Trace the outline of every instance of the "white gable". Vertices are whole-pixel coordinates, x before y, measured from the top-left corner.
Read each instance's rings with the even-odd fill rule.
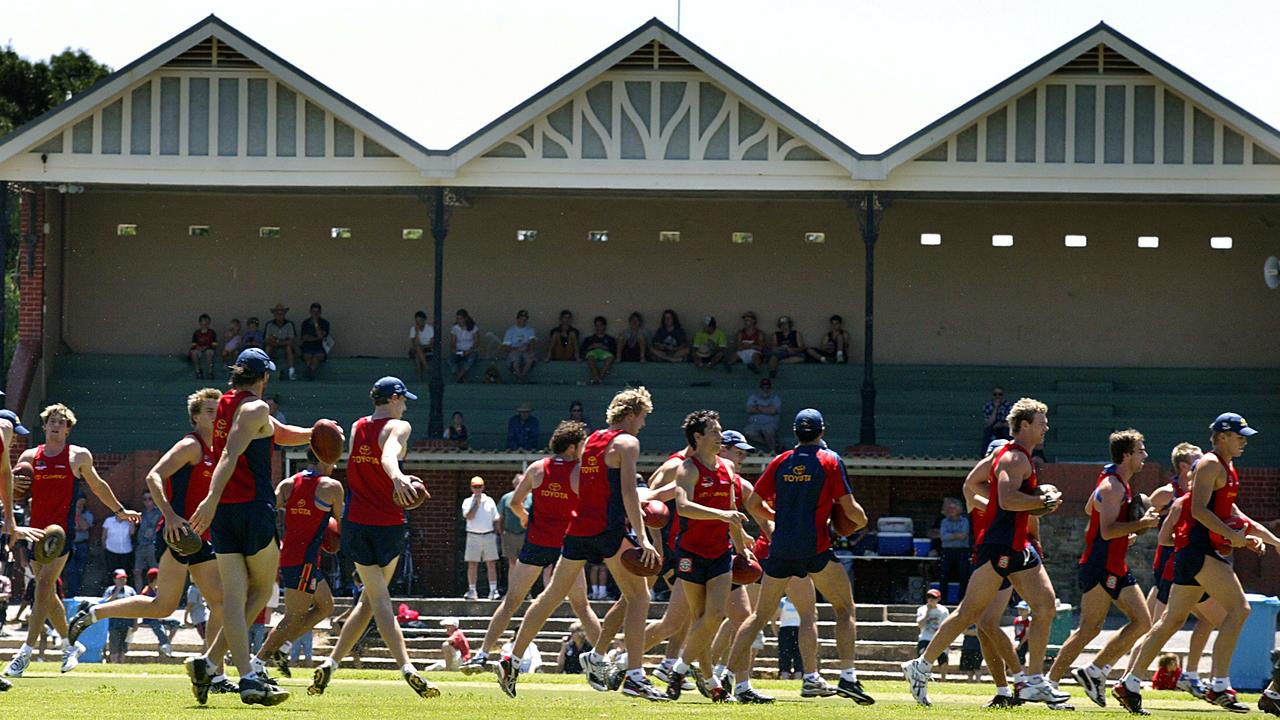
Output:
[[[367,115],[213,18],[11,136],[0,148],[0,177],[22,181],[180,185],[419,185],[426,153]]]

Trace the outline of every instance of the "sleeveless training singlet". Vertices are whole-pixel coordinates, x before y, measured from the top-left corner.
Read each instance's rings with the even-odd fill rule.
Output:
[[[618,429],[606,429],[593,432],[586,442],[582,455],[579,473],[579,502],[574,517],[567,530],[567,535],[578,537],[588,537],[623,528],[627,519],[620,491],[621,469],[608,467],[605,462],[605,454],[612,440],[624,431]]]
[[[252,440],[241,455],[236,459],[234,468],[220,499],[220,505],[257,501],[267,502],[274,507],[274,492],[271,481],[271,470],[273,437],[267,436]],[[219,400],[213,434],[213,456],[221,459],[237,411],[244,402],[259,399],[254,393],[244,389],[226,391]]]
[[[312,471],[308,470],[294,474],[284,520],[285,531],[280,556],[280,567],[288,567],[316,562],[324,532],[328,525],[329,511],[321,509],[316,503],[315,494],[322,476]]]
[[[74,534],[74,508],[78,495],[75,477],[70,466],[69,455],[70,444],[66,444],[57,455],[47,455],[43,444],[37,447],[33,461],[33,476],[30,491],[30,517],[28,521],[30,527],[42,529],[50,525],[58,525],[69,535]]]
[[[1015,551],[1024,551],[1028,546],[1028,535],[1027,531],[1028,515],[1026,511],[1008,511],[999,506],[999,486],[996,473],[1000,460],[1009,452],[1016,450],[1020,452],[1030,460],[1030,453],[1016,443],[1010,442],[998,450],[993,460],[990,481],[990,495],[987,508],[988,522],[984,530],[977,538],[977,545],[999,545],[1008,547]],[[1038,487],[1037,477],[1032,463],[1032,473],[1021,483],[1020,491],[1029,494]]]
[[[1109,540],[1102,538],[1099,508],[1095,502],[1090,512],[1085,541],[1085,548],[1078,564],[1101,568],[1111,575],[1125,575],[1128,571],[1126,557],[1129,544],[1127,536]],[[1095,493],[1108,478],[1116,478],[1124,488],[1125,496],[1115,520],[1124,521],[1128,520],[1129,508],[1132,498],[1131,488],[1117,477],[1115,464],[1108,464],[1102,471],[1097,482]]]
[[[207,497],[211,483],[212,474],[217,460],[212,448],[195,432],[187,434],[196,439],[201,448],[202,458],[198,464],[183,466],[165,481],[164,488],[166,498],[175,512],[185,519],[191,517],[199,503]],[[210,530],[206,529],[202,536],[207,542],[210,538]]]
[[[577,463],[573,460],[551,457],[543,460],[543,478],[539,486],[532,491],[533,501],[526,530],[528,542],[543,547],[561,547],[568,528],[578,504],[578,494],[574,492],[571,483],[572,472]]]
[[[382,466],[382,447],[379,441],[382,430],[392,417],[374,419],[362,417],[355,424],[348,462],[344,519],[361,524],[381,526],[401,525],[405,523],[405,511],[394,502],[393,482]]]

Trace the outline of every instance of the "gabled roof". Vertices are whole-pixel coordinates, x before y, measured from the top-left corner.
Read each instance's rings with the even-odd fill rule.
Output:
[[[0,163],[28,149],[87,110],[114,96],[212,37],[235,48],[240,55],[294,87],[305,96],[397,155],[421,168],[429,152],[425,147],[269,50],[214,15],[210,15],[121,69],[103,78],[83,92],[34,119],[0,139]]]
[[[1225,121],[1240,128],[1272,154],[1280,154],[1280,131],[1266,123],[1103,22],[1095,26],[1042,57],[1008,78],[883,152],[866,159],[879,161],[879,177],[884,178],[896,167],[916,157],[993,110],[1015,98],[1097,46],[1103,44],[1171,88]]]
[[[815,151],[850,171],[862,156],[837,138],[797,112],[655,17],[498,118],[458,143],[448,151],[456,168],[485,153],[536,118],[553,109],[601,74],[609,70],[647,44],[657,42],[746,102],[785,130],[809,144]]]

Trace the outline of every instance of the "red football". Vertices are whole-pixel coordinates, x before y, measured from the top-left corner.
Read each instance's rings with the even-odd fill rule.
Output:
[[[837,535],[842,537],[846,537],[856,532],[858,528],[843,510],[839,503],[835,503],[832,507],[831,516],[831,526]]]
[[[13,481],[13,493],[15,502],[26,500],[30,494],[30,489],[34,471],[33,466],[28,462],[24,461],[16,464],[12,467]]]
[[[753,560],[748,560],[744,555],[735,555],[732,566],[732,579],[734,583],[742,585],[750,584],[759,581],[763,574],[762,566],[757,562]]]
[[[340,460],[345,442],[344,434],[341,428],[336,422],[326,419],[321,419],[314,422],[310,443],[311,449],[319,460],[326,464],[335,464]]]
[[[428,494],[424,484],[421,480],[415,479],[410,482],[411,487],[415,494],[415,498],[409,504],[401,506],[407,510],[414,510],[423,505],[428,498]]]
[[[658,575],[661,569],[661,562],[656,562],[651,566],[644,565],[642,562],[643,553],[638,547],[632,547],[623,551],[620,558],[622,565],[630,572],[635,575],[643,577],[650,577]]]
[[[655,499],[651,499],[642,504],[642,510],[644,518],[644,523],[648,528],[660,529],[664,528],[669,522],[669,513],[668,508],[665,503]]]
[[[325,553],[334,554],[339,551],[341,543],[340,538],[340,524],[336,518],[330,517],[322,539],[321,548]]]

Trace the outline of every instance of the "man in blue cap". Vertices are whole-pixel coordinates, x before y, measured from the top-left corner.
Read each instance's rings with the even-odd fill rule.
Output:
[[[376,381],[370,393],[374,408],[372,414],[354,421],[350,436],[350,452],[347,465],[347,500],[344,506],[341,536],[342,553],[353,561],[364,588],[330,655],[315,668],[308,694],[317,695],[324,693],[341,659],[348,655],[372,619],[407,683],[422,698],[438,697],[439,690],[419,674],[409,658],[404,638],[391,602],[389,584],[395,574],[404,545],[406,517],[404,508],[415,504],[419,491],[429,497],[419,478],[404,474],[400,466],[408,450],[412,425],[403,419],[408,401],[418,399],[399,378],[387,376]]]
[[[198,534],[210,529],[224,594],[223,634],[240,677],[240,697],[244,704],[276,705],[288,699],[289,693],[270,684],[252,668],[247,619],[259,615],[271,594],[279,565],[279,547],[276,541],[276,509],[271,467],[273,445],[290,446],[308,445],[313,430],[284,424],[273,418],[262,395],[276,366],[262,348],[245,348],[230,369],[230,388],[219,400],[214,422],[212,444],[213,456],[218,459],[211,478],[209,492],[188,520]],[[198,656],[187,661],[187,670],[198,700],[212,680],[212,664],[207,657]]]
[[[1243,513],[1236,504],[1240,481],[1232,460],[1240,456],[1257,430],[1237,413],[1222,413],[1210,425],[1212,449],[1202,455],[1193,472],[1189,501],[1184,509],[1178,531],[1184,544],[1174,552],[1174,577],[1164,615],[1152,627],[1140,653],[1133,655],[1127,673],[1112,687],[1112,694],[1131,714],[1150,714],[1142,709],[1141,676],[1172,635],[1180,629],[1205,592],[1226,610],[1212,652],[1212,678],[1205,700],[1233,712],[1248,712],[1230,684],[1229,669],[1235,646],[1250,609],[1231,563],[1231,553],[1237,548],[1246,548],[1263,555],[1266,545],[1280,546],[1280,539]],[[1280,695],[1273,686],[1259,701],[1260,710],[1280,715]]]
[[[854,498],[844,463],[837,454],[820,446],[826,428],[822,415],[815,409],[803,409],[796,416],[792,427],[799,445],[775,457],[757,481],[753,494],[747,497],[746,506],[751,514],[775,520],[769,557],[762,563],[764,572],[757,610],[744,621],[736,636],[729,657],[730,682],[738,677],[733,693],[738,703],[773,703],[773,698],[757,692],[750,685],[750,652],[752,642],[772,616],[793,577],[809,578],[831,605],[835,615],[837,648],[842,668],[838,685],[831,689],[817,672],[816,658],[807,658],[802,696],[818,697],[836,694],[866,706],[875,702],[863,689],[855,671],[855,610],[849,578],[832,552],[827,522],[836,505],[857,528],[867,524],[866,513]]]
[[[11,542],[22,540],[29,540],[34,543],[43,537],[43,531],[35,529],[17,526],[14,512],[12,468],[9,459],[9,450],[13,434],[29,435],[29,431],[21,422],[15,413],[5,408],[0,413],[0,450],[4,457],[0,461],[0,505],[3,509],[3,535]],[[0,691],[6,691],[12,687],[12,683],[0,676]],[[0,540],[0,553],[7,553],[7,543]],[[0,402],[4,397],[4,393],[0,390]]]

